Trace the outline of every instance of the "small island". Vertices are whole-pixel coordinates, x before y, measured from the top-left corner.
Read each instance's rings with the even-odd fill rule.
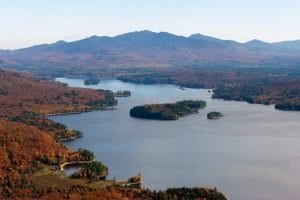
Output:
[[[97,78],[88,78],[90,79],[86,79],[84,82],[84,85],[96,85],[100,83],[100,80]]]
[[[207,106],[205,101],[197,100],[198,101],[190,100],[185,100],[183,101],[179,101],[175,103],[155,104],[151,104],[133,107],[130,111],[130,116],[132,117],[145,119],[166,120],[176,120],[180,117],[182,117],[191,114],[198,113],[198,110],[203,108]]]
[[[213,120],[214,119],[218,119],[224,116],[223,115],[223,114],[219,112],[214,112],[216,111],[212,112],[209,112],[207,115],[207,119]]]
[[[115,97],[127,97],[131,96],[131,92],[126,90],[122,91],[118,90],[120,91],[118,91],[114,93]]]

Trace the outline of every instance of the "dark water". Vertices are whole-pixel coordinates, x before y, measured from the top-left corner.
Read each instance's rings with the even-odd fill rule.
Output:
[[[300,199],[300,112],[287,112],[274,110],[273,106],[252,105],[242,102],[215,100],[210,99],[211,94],[207,90],[193,89],[180,90],[177,86],[169,85],[138,85],[112,80],[102,80],[99,85],[89,87],[94,88],[110,89],[114,91],[121,90],[131,90],[132,96],[128,98],[118,98],[119,104],[116,111],[101,111],[72,115],[51,117],[53,120],[64,123],[70,128],[78,129],[84,132],[84,137],[66,144],[73,149],[84,148],[91,150],[96,154],[97,158],[109,166],[111,177],[127,178],[140,172],[143,177],[143,187],[155,189],[162,189],[178,186],[203,186],[216,187],[232,200],[263,200]],[[129,110],[132,106],[148,103],[172,102],[184,99],[202,99],[207,101],[208,106],[197,114],[187,116],[176,121],[158,121],[129,118]],[[220,111],[225,115],[222,119],[210,121],[206,119],[206,114],[210,111]],[[59,78],[59,81],[67,83],[71,86],[84,87],[83,80]]]

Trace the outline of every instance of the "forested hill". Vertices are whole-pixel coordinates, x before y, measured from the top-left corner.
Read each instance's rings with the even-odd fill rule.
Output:
[[[300,54],[299,41],[293,41],[273,43],[268,43],[258,40],[254,40],[244,43],[228,40],[223,40],[199,34],[195,34],[188,37],[180,36],[165,32],[156,33],[149,31],[140,31],[123,34],[113,37],[105,37],[94,36],[81,40],[70,42],[61,41],[51,44],[44,44],[16,50],[4,50],[0,51],[0,66],[29,67],[58,67],[62,69],[68,67],[88,67],[127,66],[131,67],[160,66],[180,66],[185,65],[224,66],[296,66],[300,64]]]
[[[41,81],[29,75],[21,74],[0,70],[0,117],[21,115],[24,111],[28,112],[32,112],[40,114],[66,113],[73,112],[79,112],[96,109],[99,109],[105,106],[110,106],[116,103],[113,96],[113,93],[109,91],[75,88],[71,88],[60,83]]]
[[[43,114],[56,113],[77,112],[100,108],[106,105],[113,105],[115,102],[112,92],[98,90],[71,88],[59,83],[42,81],[35,78],[29,75],[5,71],[0,70],[0,169],[0,199],[41,199],[44,189],[39,180],[36,180],[34,174],[40,170],[44,170],[46,166],[54,166],[58,164],[62,161],[73,159],[74,155],[78,156],[79,154],[68,149],[57,140],[73,135],[77,131],[67,129],[64,125],[53,122],[41,116]],[[58,184],[57,180],[48,176],[46,181],[51,189],[51,183]]]

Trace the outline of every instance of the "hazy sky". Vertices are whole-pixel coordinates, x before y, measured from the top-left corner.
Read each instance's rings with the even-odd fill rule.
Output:
[[[181,35],[189,35],[193,33],[199,33],[225,39],[230,39],[240,41],[247,41],[255,38],[267,41],[276,41],[300,39],[300,0],[0,0],[0,49],[27,47],[36,44],[54,42],[58,40],[65,40],[70,41],[79,39],[94,35],[107,35],[111,36],[127,32],[139,30],[165,31]]]

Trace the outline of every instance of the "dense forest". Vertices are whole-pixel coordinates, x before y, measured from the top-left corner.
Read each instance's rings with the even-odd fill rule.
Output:
[[[180,188],[159,192],[141,189],[125,188],[113,186],[113,182],[106,180],[100,181],[108,171],[108,167],[100,161],[96,161],[93,153],[85,149],[80,149],[73,151],[65,147],[61,142],[65,140],[74,139],[84,135],[79,131],[68,129],[65,125],[51,121],[43,116],[49,114],[81,112],[115,105],[116,101],[113,93],[109,91],[73,88],[70,88],[65,85],[48,81],[42,81],[28,75],[14,73],[12,72],[0,71],[0,164],[0,199],[117,199],[133,199],[157,199],[166,200],[171,198],[217,200],[227,200],[223,195],[215,189],[193,188]],[[59,170],[64,163],[85,163],[73,177],[69,177]],[[107,184],[112,185],[109,187],[103,187]]]
[[[29,75],[21,75],[17,73],[7,72],[0,70],[0,116],[4,117],[8,117],[20,115],[25,111],[41,114],[71,113],[100,109],[106,106],[112,106],[117,103],[112,92],[108,91],[77,88],[70,88],[60,83],[41,81]]]
[[[197,113],[199,109],[206,107],[206,102],[204,101],[200,101],[187,100],[183,101],[179,101],[175,103],[156,104],[152,104],[140,106],[133,107],[130,111],[130,116],[132,117],[148,119],[165,120],[176,120],[180,117],[182,117],[189,114]]]
[[[67,127],[63,124],[59,124],[61,123],[54,122],[44,117],[42,117],[38,114],[31,112],[24,111],[21,115],[12,117],[10,119],[15,122],[21,122],[25,124],[34,126],[38,128],[43,131],[48,131],[53,135],[56,140],[61,141],[67,141],[82,137],[83,135],[82,131],[67,129]]]
[[[83,198],[81,199],[93,199],[106,200],[110,199],[111,200],[125,200],[123,199],[130,200],[174,200],[178,199],[183,200],[226,200],[226,197],[215,189],[201,188],[175,188],[169,189],[165,191],[153,191],[146,189],[134,189],[122,188],[108,187],[107,189],[89,190],[82,187],[76,186],[70,190],[59,193],[57,192],[52,192],[43,196],[43,198],[49,197],[53,199],[75,199],[79,196],[79,192]]]

